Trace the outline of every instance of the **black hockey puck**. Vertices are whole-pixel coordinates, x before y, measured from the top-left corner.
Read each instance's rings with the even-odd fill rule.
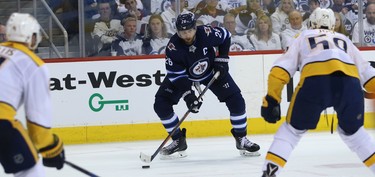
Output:
[[[146,169],[150,168],[150,165],[144,165],[143,164],[142,169]]]

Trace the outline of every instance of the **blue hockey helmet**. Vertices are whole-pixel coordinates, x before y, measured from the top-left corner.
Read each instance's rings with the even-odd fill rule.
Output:
[[[189,12],[185,13],[182,13],[178,15],[176,22],[176,27],[178,31],[187,30],[193,28],[195,28],[196,24],[196,20],[193,13]]]

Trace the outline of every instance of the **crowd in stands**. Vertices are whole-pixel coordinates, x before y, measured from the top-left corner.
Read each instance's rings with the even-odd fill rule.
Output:
[[[280,49],[286,50],[295,36],[304,30],[308,28],[309,16],[313,10],[319,7],[324,8],[330,8],[335,12],[336,20],[335,31],[342,33],[352,39],[358,47],[361,41],[358,30],[364,29],[363,46],[375,46],[375,4],[375,0],[367,0],[364,5],[364,13],[363,28],[359,28],[358,17],[359,6],[356,0],[85,0],[86,33],[89,39],[88,46],[90,50],[89,55],[94,56],[109,56],[113,55],[122,56],[164,54],[169,38],[176,33],[175,21],[177,13],[188,11],[194,13],[198,25],[210,25],[216,27],[224,27],[232,33],[232,42],[231,51],[279,50]],[[78,33],[73,23],[63,23],[68,25],[70,33]],[[151,9],[151,2],[160,1],[161,8]],[[54,10],[58,12],[59,3],[50,3]],[[51,2],[62,2],[65,0],[51,0]]]

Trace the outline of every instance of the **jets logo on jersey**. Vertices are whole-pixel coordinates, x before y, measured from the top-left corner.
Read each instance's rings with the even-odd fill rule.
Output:
[[[206,73],[208,69],[209,65],[209,60],[206,56],[206,58],[201,59],[192,64],[192,65],[189,70],[191,75],[195,78],[198,78]]]
[[[173,43],[169,43],[168,45],[168,49],[171,51],[176,50],[176,48],[174,44]]]
[[[204,30],[207,36],[210,36],[208,35],[212,32],[210,27],[204,27]]]

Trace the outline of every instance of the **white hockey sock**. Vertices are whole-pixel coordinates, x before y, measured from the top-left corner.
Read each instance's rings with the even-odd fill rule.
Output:
[[[374,173],[375,173],[375,142],[373,138],[368,134],[363,127],[359,128],[357,132],[352,135],[345,135],[345,132],[339,127],[338,126],[338,131],[340,136],[342,139],[351,150],[355,152],[362,162]]]
[[[287,123],[283,123],[279,128],[276,134],[275,134],[273,142],[266,156],[266,159],[264,164],[262,170],[265,171],[269,168],[268,163],[271,163],[278,166],[278,168],[275,173],[277,176],[285,165],[291,153],[300,140],[302,136],[306,131],[307,130],[297,130]]]

